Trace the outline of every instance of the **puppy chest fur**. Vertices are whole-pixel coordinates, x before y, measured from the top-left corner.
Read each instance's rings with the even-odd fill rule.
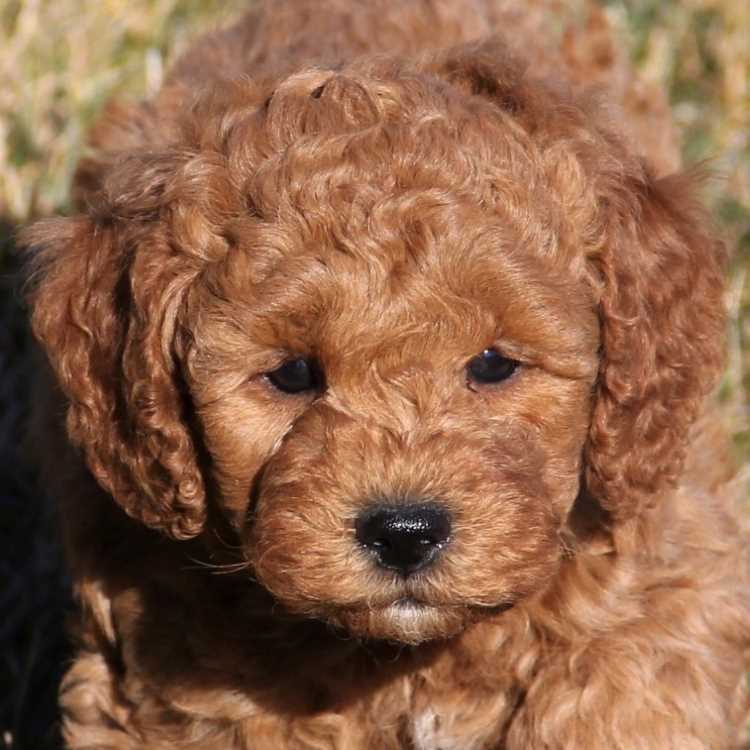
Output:
[[[75,186],[78,215],[38,223],[24,237],[33,250],[32,319],[62,402],[47,415],[66,414],[46,452],[47,476],[54,478],[80,606],[79,653],[62,687],[66,742],[70,748],[402,748],[411,750],[566,748],[734,748],[745,705],[742,656],[750,630],[743,544],[733,512],[732,469],[712,394],[722,367],[724,253],[696,196],[695,177],[677,173],[668,113],[659,91],[632,108],[634,78],[599,12],[556,43],[554,10],[533,4],[524,10],[493,0],[377,0],[373,2],[260,2],[236,25],[203,38],[177,63],[161,92],[149,103],[110,107],[93,133],[93,155],[80,163]],[[609,48],[604,67],[591,50]]]

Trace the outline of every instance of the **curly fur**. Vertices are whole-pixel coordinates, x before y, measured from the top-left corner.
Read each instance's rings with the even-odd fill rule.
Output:
[[[74,189],[79,215],[39,222],[24,235],[35,251],[32,284],[33,327],[49,358],[65,407],[65,430],[56,429],[57,405],[46,405],[48,481],[60,498],[68,550],[81,604],[79,653],[61,688],[69,748],[215,748],[616,749],[734,748],[745,705],[742,656],[750,635],[746,565],[735,517],[728,446],[710,398],[722,366],[724,252],[695,196],[700,176],[679,172],[665,101],[633,76],[617,52],[600,12],[554,41],[549,8],[465,0],[268,1],[231,28],[205,37],[176,65],[162,92],[150,103],[111,105],[92,135],[95,154],[80,164]],[[429,571],[404,579],[378,570],[353,537],[355,517],[378,497],[401,504],[436,497],[454,516],[451,543]],[[264,376],[291,356],[315,356],[326,373],[324,390],[283,395]],[[467,381],[466,362],[489,346],[522,363],[511,379],[492,386]]]

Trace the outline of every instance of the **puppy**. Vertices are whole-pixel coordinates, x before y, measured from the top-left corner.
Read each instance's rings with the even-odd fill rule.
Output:
[[[267,0],[233,27],[201,39],[176,66],[160,94],[150,103],[111,106],[92,135],[95,154],[80,165],[74,188],[79,214],[37,223],[24,238],[34,248],[33,325],[57,381],[39,405],[49,424],[42,443],[48,488],[59,497],[67,547],[81,605],[78,654],[61,688],[68,748],[236,750],[395,748],[418,750],[720,749],[734,746],[745,705],[742,654],[749,642],[748,591],[725,440],[709,397],[722,367],[724,253],[696,199],[696,178],[680,173],[663,98],[639,84],[615,52],[602,15],[557,41],[540,5],[521,9],[488,0]]]

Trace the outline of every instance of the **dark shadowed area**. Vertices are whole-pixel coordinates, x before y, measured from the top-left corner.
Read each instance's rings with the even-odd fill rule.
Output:
[[[24,441],[25,424],[29,406],[34,354],[23,310],[18,256],[13,252],[13,225],[3,221],[0,225],[3,265],[0,280],[0,582],[0,687],[0,748],[44,749],[58,747],[56,693],[68,650],[64,629],[64,620],[71,605],[69,590],[56,531],[54,506],[37,485],[32,464],[33,447]]]

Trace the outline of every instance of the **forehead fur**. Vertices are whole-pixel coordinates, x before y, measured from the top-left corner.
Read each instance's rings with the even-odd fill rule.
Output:
[[[444,341],[464,339],[462,357],[504,335],[527,347],[565,341],[554,354],[567,364],[591,349],[593,301],[580,284],[584,271],[581,233],[565,232],[570,211],[594,210],[576,139],[558,142],[541,132],[543,103],[524,84],[522,71],[509,66],[510,82],[495,83],[497,100],[480,96],[459,66],[434,61],[421,70],[405,69],[392,60],[378,59],[343,70],[306,70],[273,85],[238,81],[200,100],[181,123],[181,143],[161,156],[163,191],[155,203],[177,250],[191,256],[202,281],[199,307],[215,338],[217,320],[253,331],[258,343],[302,351],[313,339],[321,347],[332,324],[337,352],[364,338],[398,340],[409,338],[427,343],[424,327],[439,325]],[[555,191],[555,175],[568,161],[579,174],[579,194],[572,196]],[[145,172],[160,174],[152,152]],[[232,336],[226,352],[242,350]],[[429,67],[445,69],[443,77]]]
[[[492,343],[499,331],[532,348],[538,342],[565,341],[568,350],[555,352],[561,362],[578,361],[593,350],[593,297],[585,259],[600,249],[604,232],[598,214],[597,188],[626,168],[614,158],[618,148],[596,148],[608,136],[593,123],[589,105],[528,76],[495,41],[488,46],[424,59],[416,67],[384,56],[358,61],[345,69],[306,69],[278,81],[232,81],[178,109],[167,145],[130,152],[107,173],[99,199],[100,215],[131,223],[134,244],[155,225],[181,262],[180,280],[196,279],[202,321],[240,323],[260,338],[265,327],[269,346],[300,347],[335,320],[337,349],[385,326],[392,340],[400,330],[419,338],[421,326],[441,321],[443,340],[465,338],[463,356]]]
[[[425,59],[415,67],[387,57],[365,59],[338,70],[305,69],[279,81],[238,80],[225,83],[187,103],[187,94],[180,96],[167,144],[129,152],[108,172],[98,199],[103,214],[126,217],[167,214],[177,241],[209,260],[221,255],[246,217],[285,225],[285,230],[305,234],[327,232],[345,244],[351,235],[362,246],[361,229],[403,218],[401,229],[408,231],[408,215],[441,214],[446,225],[456,220],[445,208],[461,200],[494,214],[519,234],[519,240],[560,265],[577,263],[583,255],[598,251],[601,241],[596,195],[603,182],[619,179],[632,165],[623,164],[621,150],[593,115],[594,106],[544,82],[532,80],[497,41],[478,48]]]

